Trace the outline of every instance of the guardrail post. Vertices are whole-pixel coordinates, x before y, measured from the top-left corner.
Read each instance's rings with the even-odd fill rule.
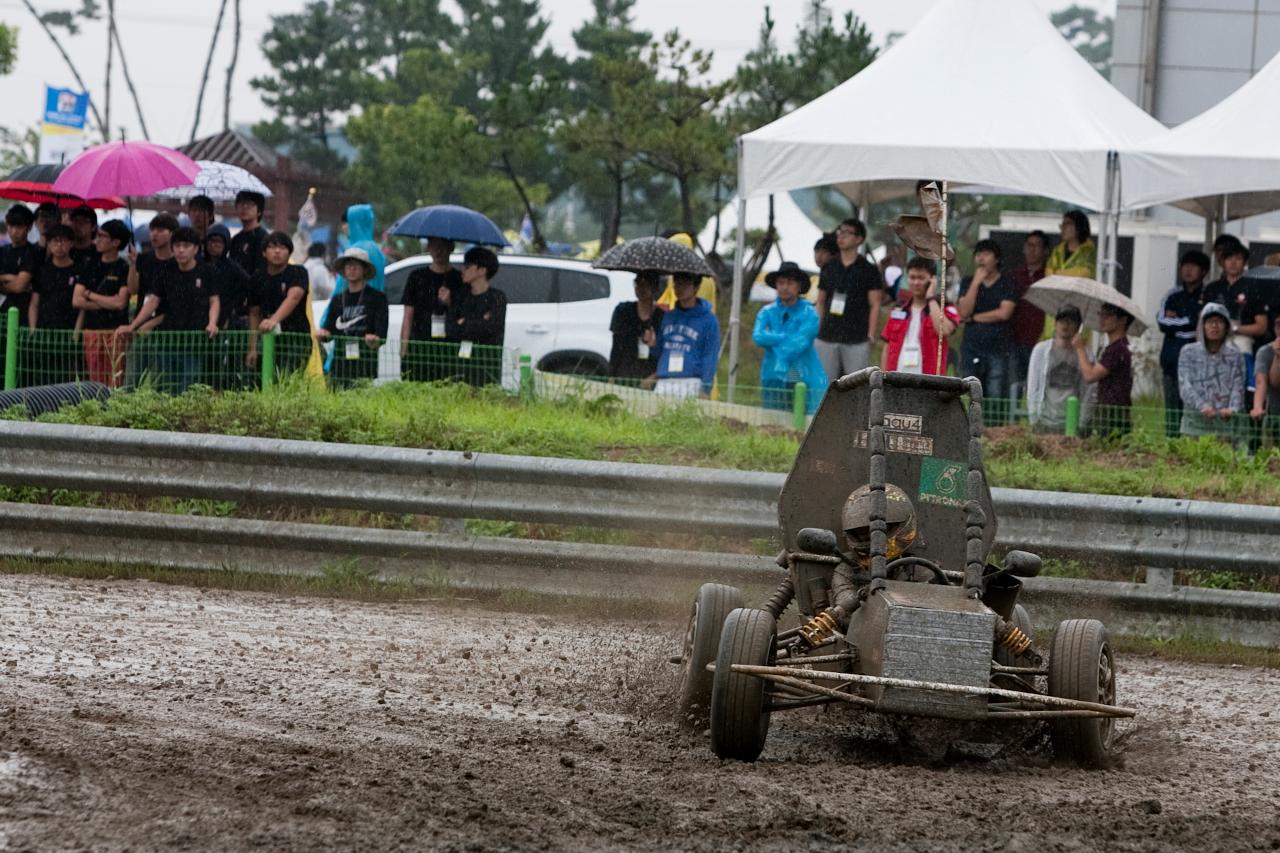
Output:
[[[1069,437],[1078,437],[1079,431],[1080,401],[1076,396],[1069,396],[1066,402],[1066,410],[1065,435]]]
[[[1174,585],[1174,570],[1169,568],[1146,567],[1145,580],[1146,584],[1154,587],[1171,589]]]
[[[807,393],[807,388],[805,382],[797,382],[794,387],[793,402],[793,425],[796,430],[803,431],[806,425]]]
[[[277,332],[273,331],[262,335],[261,376],[261,387],[264,391],[269,389],[274,382],[275,368],[275,356]]]
[[[534,377],[531,356],[528,354],[519,354],[519,361],[520,389],[520,397],[523,402],[531,402],[534,398],[535,393],[534,386]]]
[[[17,386],[17,347],[19,331],[19,313],[17,307],[10,307],[6,313],[5,352],[5,362],[3,382],[4,390],[14,390]]]

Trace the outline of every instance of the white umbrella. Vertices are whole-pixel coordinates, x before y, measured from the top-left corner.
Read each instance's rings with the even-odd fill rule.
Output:
[[[1134,319],[1129,328],[1130,334],[1137,336],[1144,333],[1148,324],[1143,320],[1141,306],[1112,287],[1092,279],[1059,275],[1052,275],[1035,282],[1026,292],[1024,298],[1033,305],[1043,310],[1052,318],[1062,307],[1073,306],[1080,310],[1085,326],[1096,330],[1100,329],[1099,309],[1105,304],[1120,308],[1132,315]]]
[[[217,161],[200,160],[196,161],[200,169],[194,183],[188,186],[174,187],[157,192],[156,196],[171,198],[186,201],[197,195],[206,195],[214,201],[232,201],[240,191],[252,191],[257,192],[268,198],[272,196],[272,192],[260,179],[241,167]]]

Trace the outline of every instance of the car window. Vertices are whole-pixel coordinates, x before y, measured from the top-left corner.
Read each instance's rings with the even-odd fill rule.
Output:
[[[384,290],[389,305],[401,304],[405,287],[410,274],[424,265],[407,265],[396,270],[385,274],[385,281]]]
[[[545,303],[554,301],[554,292],[555,270],[549,267],[529,266],[501,263],[498,274],[492,281],[492,285],[506,295],[508,303]]]
[[[575,302],[609,298],[610,293],[609,280],[605,275],[577,270],[561,270],[559,274],[559,302]]]

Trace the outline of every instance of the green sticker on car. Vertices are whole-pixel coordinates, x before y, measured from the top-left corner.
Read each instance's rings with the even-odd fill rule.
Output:
[[[933,457],[923,457],[918,492],[920,502],[938,505],[956,507],[962,506],[967,496],[966,482],[967,478],[967,466],[961,462]]]

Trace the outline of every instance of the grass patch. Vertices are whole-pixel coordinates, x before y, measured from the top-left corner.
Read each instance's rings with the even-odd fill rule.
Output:
[[[1194,662],[1235,664],[1280,669],[1280,649],[1245,646],[1241,644],[1188,634],[1182,634],[1172,638],[1136,637],[1115,637],[1113,641],[1118,652],[1126,654],[1146,654],[1168,660]]]

